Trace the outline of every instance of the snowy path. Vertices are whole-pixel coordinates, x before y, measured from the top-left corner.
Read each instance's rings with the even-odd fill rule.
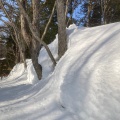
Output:
[[[73,42],[71,47],[66,53],[59,63],[57,67],[55,72],[56,80],[60,82],[56,83],[59,85],[60,93],[61,104],[63,107],[74,115],[76,119],[81,120],[95,120],[93,119],[102,120],[119,120],[120,116],[120,88],[119,90],[120,82],[120,48],[118,42],[118,40],[120,44],[120,40],[117,39],[120,37],[120,28],[114,26],[114,24],[107,27],[104,26],[104,31],[102,29],[94,28],[89,31],[88,29],[84,29],[82,30],[82,34],[86,32],[89,35],[94,36],[90,33],[92,33],[96,34],[95,38],[88,37],[86,41],[82,41],[75,43]],[[75,40],[76,38],[76,33],[80,40],[82,38],[81,33],[79,36],[76,32],[72,34],[73,39],[72,37],[71,39]],[[82,46],[78,48],[78,44]],[[104,32],[107,31],[106,35]],[[99,33],[98,36],[97,36],[97,33]],[[112,27],[112,32],[111,30]],[[62,71],[61,73],[59,72]]]

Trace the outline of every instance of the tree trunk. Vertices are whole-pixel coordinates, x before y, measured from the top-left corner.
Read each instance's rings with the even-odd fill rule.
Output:
[[[26,19],[31,32],[34,37],[34,39],[36,39],[39,43],[40,41],[40,45],[41,43],[45,48],[48,54],[51,59],[51,60],[53,63],[55,67],[56,63],[56,62],[49,48],[43,40],[42,42],[42,37],[40,40],[40,36],[39,38],[37,31],[38,33],[38,31],[33,30],[33,26],[28,15],[25,11],[19,0],[16,0],[21,10],[21,11],[24,15],[24,16]],[[34,1],[33,0],[33,2],[34,2]]]
[[[20,55],[20,61],[24,62],[25,67],[26,67],[25,58],[24,52],[24,48],[23,41],[21,41],[21,38],[19,32],[18,33],[19,30],[15,24],[14,23],[7,11],[2,2],[2,0],[0,0],[0,4],[1,8],[8,18],[11,24],[6,25],[9,26],[11,26],[13,29],[15,37],[15,39],[19,49],[18,48]]]
[[[42,67],[38,62],[38,58],[39,52],[41,48],[41,46],[40,46],[38,41],[34,41],[34,46],[32,43],[31,47],[32,45],[31,53],[31,57],[33,65],[39,80],[41,80],[42,76]],[[35,46],[36,46],[36,47],[35,48]]]
[[[90,0],[88,2],[88,7],[87,18],[87,22],[86,26],[89,27],[90,25],[90,15],[92,8],[92,1]]]
[[[42,78],[42,67],[39,63],[38,65],[38,58],[39,52],[41,48],[41,46],[40,42],[37,41],[34,37],[34,35],[32,39],[32,43],[31,56],[33,65],[36,72],[39,80]],[[39,27],[40,18],[39,13],[40,5],[39,1],[40,2],[39,0],[32,0],[33,12],[33,19],[32,23],[34,32],[37,33],[37,37],[38,35],[40,39],[40,31],[39,29],[40,25]]]
[[[108,3],[108,1],[106,0],[101,0],[101,10],[102,14],[101,19],[101,24],[104,25],[102,24],[107,24],[107,20],[106,16],[107,12],[106,14],[106,10]]]
[[[24,16],[22,12],[20,16],[21,24],[21,33],[24,40],[29,47],[30,43],[31,39],[30,41],[31,38],[29,34],[28,28],[29,28],[27,24],[26,18]],[[20,0],[20,1],[22,5],[26,12],[26,2],[28,1],[24,0]]]
[[[101,6],[101,25],[105,24],[104,23],[104,9],[103,4],[103,0],[100,1],[101,3],[100,2]]]
[[[66,27],[65,12],[64,4],[64,0],[59,0],[55,1],[57,2],[57,12],[58,26],[58,57],[61,58],[67,49],[67,42]]]

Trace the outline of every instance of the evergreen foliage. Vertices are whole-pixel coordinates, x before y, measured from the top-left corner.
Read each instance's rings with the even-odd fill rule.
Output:
[[[87,21],[88,17],[87,14],[88,10],[88,6],[91,5],[92,9],[91,9],[89,17],[89,26],[94,26],[101,25],[102,14],[101,7],[102,6],[105,5],[106,5],[104,9],[105,9],[105,14],[106,24],[120,21],[120,0],[109,0],[109,1],[107,0],[81,0],[83,1],[79,3],[79,1],[76,8],[74,8],[78,10],[76,11],[74,11],[73,14],[73,19],[75,24],[79,26],[80,25],[86,26]],[[104,3],[101,5],[101,1]],[[91,1],[91,4],[90,3]]]

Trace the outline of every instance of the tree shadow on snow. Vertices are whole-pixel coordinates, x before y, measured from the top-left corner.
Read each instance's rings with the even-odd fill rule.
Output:
[[[110,35],[104,36],[110,31],[113,29],[114,25],[110,27],[99,36],[95,39],[94,43],[93,43],[86,48],[80,56],[76,58],[76,59],[67,69],[67,73],[65,77],[64,75],[64,80],[67,80],[65,81],[64,81],[61,87],[61,105],[65,107],[66,109],[67,110],[76,115],[77,118],[78,116],[78,119],[81,119],[80,115],[82,111],[83,113],[85,109],[88,109],[85,107],[87,95],[89,94],[90,84],[92,79],[92,75],[94,71],[97,67],[98,63],[99,65],[99,60],[101,60],[104,55],[103,53],[102,57],[101,55],[98,61],[94,61],[94,56],[98,51],[102,50],[103,46],[104,46],[110,42],[114,36],[120,34],[120,30],[116,30]],[[87,66],[91,60],[94,62],[94,67],[91,68],[87,67]],[[104,41],[100,41],[100,38],[105,36],[105,38],[105,40]],[[67,62],[64,62],[63,66],[67,64],[68,61],[66,61]],[[72,58],[73,57],[74,59],[74,54],[73,56],[69,56]],[[91,35],[94,33],[88,33]],[[67,60],[71,59],[69,58],[67,58]],[[85,114],[87,114],[86,112]]]

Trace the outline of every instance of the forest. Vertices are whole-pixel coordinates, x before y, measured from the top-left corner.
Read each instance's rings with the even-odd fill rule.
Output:
[[[38,54],[43,46],[46,50],[53,64],[53,67],[55,67],[57,62],[63,55],[67,49],[67,37],[66,28],[68,28],[70,24],[75,24],[76,26],[91,27],[103,25],[120,21],[120,0],[51,0],[0,0],[0,75],[1,77],[6,76],[8,75],[14,66],[18,63],[24,63],[24,67],[26,67],[26,59],[31,59],[35,70],[39,79],[39,81],[42,77],[42,67],[38,62]],[[48,45],[54,40],[57,33],[58,33],[58,56],[56,59],[52,54],[52,53],[49,48]]]
[[[0,0],[0,120],[120,120],[120,0]]]

